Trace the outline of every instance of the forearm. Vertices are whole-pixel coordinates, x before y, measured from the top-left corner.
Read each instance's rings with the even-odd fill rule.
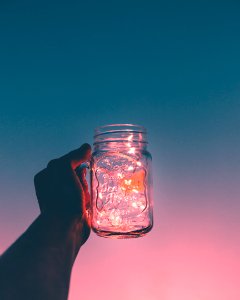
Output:
[[[3,254],[0,260],[0,299],[4,300],[31,299],[67,300],[67,298],[71,272],[72,266],[79,249],[83,242],[82,237],[83,226],[80,220],[76,218],[63,221],[58,217],[49,217],[41,214],[36,220],[22,236]]]

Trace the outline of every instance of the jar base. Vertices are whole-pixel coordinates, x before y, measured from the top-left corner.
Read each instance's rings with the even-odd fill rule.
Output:
[[[109,231],[99,230],[95,228],[93,228],[93,230],[98,236],[106,238],[117,239],[122,239],[137,238],[145,236],[152,228],[152,225],[142,229],[128,232],[119,232]]]

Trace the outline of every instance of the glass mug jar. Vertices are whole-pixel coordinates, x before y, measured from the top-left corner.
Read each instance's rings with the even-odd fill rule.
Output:
[[[153,225],[153,207],[152,192],[151,155],[147,150],[147,136],[146,129],[141,126],[129,124],[114,124],[96,128],[94,138],[94,147],[91,162],[91,210],[92,228],[95,233],[101,237],[122,238],[130,238],[143,236],[150,231]]]

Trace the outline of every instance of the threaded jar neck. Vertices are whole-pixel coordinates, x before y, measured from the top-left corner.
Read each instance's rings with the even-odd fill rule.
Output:
[[[147,145],[147,133],[146,129],[142,126],[131,124],[112,124],[110,125],[100,126],[95,129],[94,140],[94,150],[108,150],[129,149],[133,148],[138,149],[146,149]]]

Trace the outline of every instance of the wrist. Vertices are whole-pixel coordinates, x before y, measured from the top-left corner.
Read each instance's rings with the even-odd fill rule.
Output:
[[[54,243],[61,243],[64,245],[66,244],[73,248],[73,251],[77,254],[81,246],[85,243],[88,238],[90,234],[90,227],[89,223],[85,217],[77,215],[69,215],[46,213],[42,213],[39,217],[39,221],[41,222],[41,226],[46,235],[48,235],[50,240],[51,238]]]

